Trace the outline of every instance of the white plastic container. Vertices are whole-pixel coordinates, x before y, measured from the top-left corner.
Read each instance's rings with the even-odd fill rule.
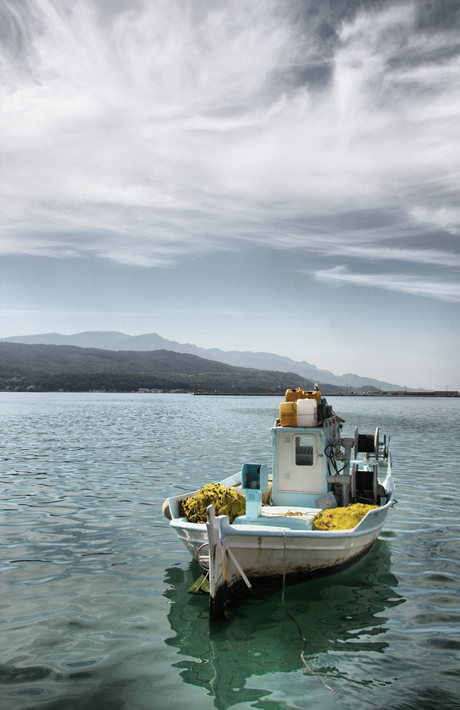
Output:
[[[299,399],[297,402],[297,427],[316,427],[318,423],[317,414],[317,403],[316,399]]]

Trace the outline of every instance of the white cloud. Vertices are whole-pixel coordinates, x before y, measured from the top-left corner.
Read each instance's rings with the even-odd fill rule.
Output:
[[[328,270],[319,270],[314,274],[317,279],[329,284],[339,286],[348,285],[368,287],[405,293],[410,295],[434,298],[445,301],[460,302],[460,284],[456,282],[434,281],[415,277],[411,275],[391,274],[364,274],[352,273],[344,267],[335,267]]]
[[[411,214],[415,219],[423,225],[428,225],[448,232],[454,235],[460,235],[460,206],[453,204],[452,205],[440,206],[434,209],[429,209],[423,206],[419,206],[413,209]]]
[[[33,0],[23,6],[7,5],[16,16],[17,32],[29,36],[27,55],[4,50],[1,57],[5,80],[0,97],[0,116],[3,156],[2,205],[5,239],[3,252],[55,255],[97,254],[125,264],[162,265],[187,252],[231,247],[234,240],[264,241],[283,248],[304,246],[321,254],[335,245],[334,253],[364,258],[392,258],[415,263],[446,265],[444,252],[402,247],[391,252],[378,241],[404,237],[418,227],[431,224],[458,234],[459,216],[451,188],[458,182],[458,132],[454,118],[459,109],[458,60],[453,52],[441,61],[423,59],[454,45],[454,34],[448,31],[416,32],[416,4],[404,3],[361,13],[336,29],[339,41],[329,48],[314,33],[317,20],[302,24],[290,6],[273,0],[251,3],[229,0],[218,5],[201,2],[186,4],[173,0],[132,4],[126,11],[100,16],[98,3]],[[330,224],[330,218],[371,210],[394,216],[390,225],[360,230]],[[314,87],[298,79],[303,69],[320,64],[331,71],[329,82]],[[301,223],[294,233],[287,224],[294,215]]]
[[[377,263],[383,261],[397,261],[408,262],[412,264],[418,264],[442,266],[454,268],[460,268],[460,255],[455,253],[432,249],[403,249],[395,247],[374,247],[367,244],[359,246],[348,244],[336,245],[336,253],[361,260],[371,260]]]

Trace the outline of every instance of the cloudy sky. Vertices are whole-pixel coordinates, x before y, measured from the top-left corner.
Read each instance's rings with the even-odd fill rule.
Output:
[[[0,86],[1,198],[0,337],[47,332],[73,333],[89,330],[115,330],[134,335],[149,332],[203,347],[273,352],[309,362],[340,375],[351,372],[411,387],[460,389],[460,199],[460,0],[86,0],[0,0]]]

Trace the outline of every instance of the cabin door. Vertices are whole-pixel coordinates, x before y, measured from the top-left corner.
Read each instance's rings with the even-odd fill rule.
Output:
[[[291,434],[280,434],[279,439],[278,484],[278,492],[283,493],[315,494],[322,495],[324,483],[322,463],[321,434],[317,434],[296,432]]]

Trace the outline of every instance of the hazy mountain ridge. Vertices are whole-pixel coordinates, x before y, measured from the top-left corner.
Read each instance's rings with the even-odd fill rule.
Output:
[[[192,344],[168,340],[155,333],[132,336],[116,331],[88,331],[72,335],[64,335],[53,333],[2,338],[1,341],[16,343],[53,345],[71,345],[83,348],[100,348],[105,350],[141,352],[159,350],[164,350],[192,355],[222,363],[235,367],[293,373],[314,381],[345,387],[356,388],[368,385],[387,390],[402,390],[402,386],[350,373],[338,376],[326,370],[322,370],[306,361],[295,361],[289,358],[271,353],[243,351],[223,351],[217,348],[205,349]]]
[[[0,390],[27,391],[94,391],[127,392],[151,390],[237,394],[248,393],[283,394],[286,389],[299,386],[311,389],[314,383],[295,373],[259,370],[252,368],[240,368],[191,354],[162,349],[142,352],[105,350],[96,348],[83,348],[79,346],[0,342]]]
[[[2,367],[36,370],[46,373],[87,372],[108,372],[150,374],[230,374],[239,372],[245,368],[236,368],[226,364],[192,355],[163,350],[138,352],[132,351],[118,351],[67,345],[29,344],[0,342],[0,355]]]

